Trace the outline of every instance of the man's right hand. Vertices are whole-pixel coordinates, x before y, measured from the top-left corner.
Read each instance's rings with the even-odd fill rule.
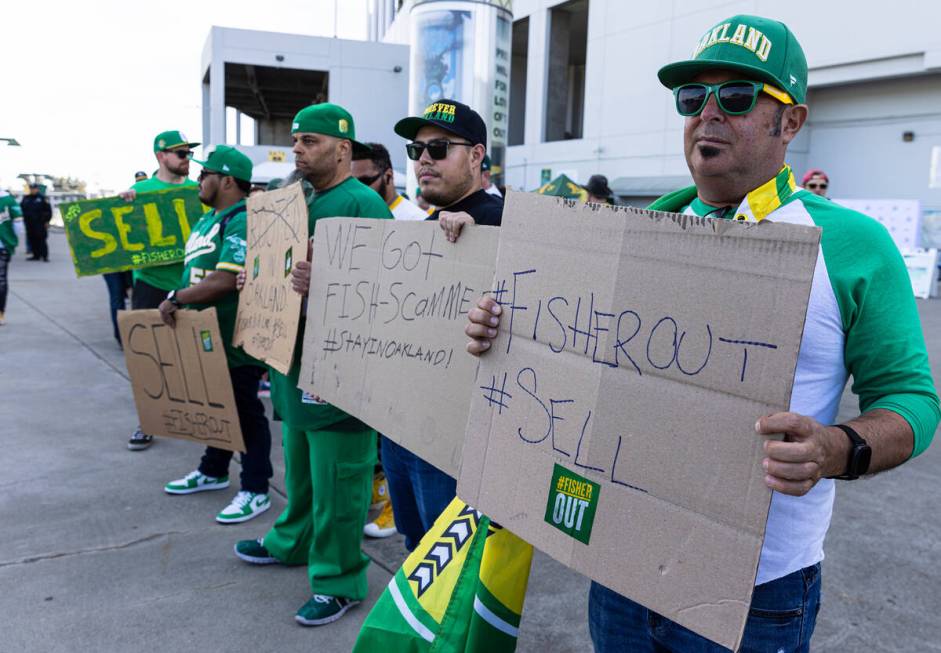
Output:
[[[476,307],[468,312],[468,322],[465,328],[465,334],[471,338],[466,347],[467,352],[477,357],[490,349],[493,341],[497,336],[502,310],[501,306],[491,297],[483,297],[478,300]]]
[[[136,191],[133,189],[129,189],[119,194],[119,197],[125,201],[129,202],[133,202],[136,197]]]
[[[241,292],[246,282],[246,271],[244,268],[236,275],[236,291]]]

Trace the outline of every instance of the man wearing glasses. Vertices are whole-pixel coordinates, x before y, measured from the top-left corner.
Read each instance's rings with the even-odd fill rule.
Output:
[[[439,208],[427,219],[439,220],[450,241],[454,242],[464,224],[501,225],[503,200],[482,190],[481,169],[486,152],[487,137],[485,124],[479,114],[466,105],[449,99],[441,99],[427,107],[422,117],[406,117],[394,126],[396,133],[410,141],[406,146],[407,155],[413,161],[422,196]],[[404,535],[406,548],[410,551],[414,549],[435,520],[455,496],[456,480],[388,438],[381,437],[382,458],[397,529]]]
[[[131,188],[119,195],[126,201],[133,201],[138,193],[151,192],[175,187],[198,186],[196,182],[188,178],[192,148],[200,144],[191,142],[178,130],[163,131],[155,137],[153,147],[158,164],[158,170],[151,178],[136,182]],[[182,261],[133,271],[132,310],[157,309],[169,292],[180,288],[184,266]],[[143,433],[138,426],[128,441],[128,449],[134,451],[146,449],[153,443],[153,436]]]
[[[201,310],[212,306],[216,309],[246,451],[241,457],[241,490],[216,517],[217,522],[227,524],[245,522],[269,510],[268,483],[273,472],[269,457],[271,441],[269,426],[262,403],[258,398],[258,383],[265,370],[255,359],[231,344],[238,305],[236,277],[244,268],[246,253],[246,198],[251,186],[252,162],[246,155],[231,147],[220,145],[211,152],[206,161],[196,161],[204,167],[199,176],[199,200],[212,209],[195,223],[186,244],[180,289],[171,291],[159,305],[162,318],[170,327],[175,327],[175,313],[178,308]],[[165,484],[167,494],[182,495],[229,488],[228,468],[233,455],[230,451],[207,446],[198,468],[184,477]]]
[[[397,192],[394,183],[394,173],[389,153],[384,145],[377,143],[365,143],[371,149],[367,151],[354,152],[352,167],[352,173],[360,182],[376,191],[386,202],[395,220],[424,220],[430,214]]]
[[[806,119],[807,63],[798,41],[784,23],[740,14],[713,26],[699,39],[693,59],[664,66],[658,73],[660,81],[674,92],[677,110],[684,118],[684,153],[695,184],[658,199],[649,209],[752,222],[767,220],[822,227],[822,236],[788,412],[757,417],[757,435],[785,434],[783,441],[765,440],[763,466],[772,497],[751,606],[741,651],[808,651],[820,600],[820,565],[833,505],[836,479],[851,480],[895,467],[927,449],[939,420],[939,409],[918,315],[904,263],[887,231],[877,222],[799,188],[784,157]],[[713,652],[726,650],[595,582],[589,596],[589,625],[596,652],[659,650]],[[486,297],[468,315],[469,352],[479,354],[489,350],[500,309]],[[835,424],[842,392],[850,375],[863,414],[843,424]]]
[[[828,177],[823,170],[815,168],[806,172],[802,180],[802,187],[814,194],[823,197],[827,197],[827,191],[829,183]]]

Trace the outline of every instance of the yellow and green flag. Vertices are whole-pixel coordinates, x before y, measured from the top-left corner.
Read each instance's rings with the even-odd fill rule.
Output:
[[[354,648],[354,653],[362,653],[381,650],[385,653],[509,653],[515,650],[519,626],[533,553],[532,546],[498,525],[459,499],[455,498],[399,569],[365,621]]]

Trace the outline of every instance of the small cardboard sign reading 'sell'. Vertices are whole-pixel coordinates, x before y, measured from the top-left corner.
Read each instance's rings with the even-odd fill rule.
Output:
[[[235,451],[245,451],[223,344],[220,335],[215,307],[199,311],[182,310],[175,313],[176,325],[173,329],[163,322],[157,310],[122,311],[118,313],[119,327],[141,428],[147,434],[195,441],[213,447]]]
[[[763,440],[753,431],[756,418],[788,407],[820,237],[819,228],[765,222],[749,224],[572,202],[530,194],[509,193],[503,216],[493,293],[503,310],[498,336],[481,361],[470,410],[458,488],[460,498],[558,560],[623,595],[733,650],[739,644],[749,609],[771,496],[762,472]]]
[[[320,219],[316,226],[310,294],[299,386],[358,418],[449,475],[457,476],[477,361],[465,352],[464,326],[467,314],[492,283],[499,229],[477,225],[465,229],[456,243],[448,243],[438,222],[409,222],[355,218]]]
[[[246,282],[240,294],[233,340],[234,346],[241,346],[245,352],[286,375],[291,367],[300,317],[302,296],[292,290],[290,273],[294,262],[306,260],[308,241],[308,213],[300,182],[250,198],[247,203],[247,227]]]

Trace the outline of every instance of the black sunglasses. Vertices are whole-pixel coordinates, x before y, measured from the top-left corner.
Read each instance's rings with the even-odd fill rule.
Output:
[[[202,181],[209,176],[221,176],[219,177],[226,176],[221,173],[204,169],[200,171],[200,172],[197,178],[198,181]]]
[[[358,181],[367,186],[371,185],[384,175],[384,171],[372,176],[365,176],[357,177]]]
[[[805,188],[813,190],[820,189],[824,190],[828,188],[828,183],[809,183],[805,185]]]
[[[170,154],[174,154],[181,159],[185,159],[190,158],[194,153],[190,150],[164,150],[164,152]]]
[[[441,139],[436,139],[427,143],[419,142],[414,142],[406,144],[406,149],[409,159],[417,161],[421,158],[423,152],[427,149],[429,156],[434,160],[441,160],[446,158],[448,153],[448,146],[455,145],[473,147],[474,143],[464,142],[457,142]]]
[[[784,104],[794,104],[788,94],[766,83],[744,80],[733,80],[717,84],[689,83],[673,89],[678,113],[685,117],[698,116],[704,109],[711,94],[715,94],[718,107],[727,115],[744,115],[753,110],[757,102],[758,95],[763,92]]]

